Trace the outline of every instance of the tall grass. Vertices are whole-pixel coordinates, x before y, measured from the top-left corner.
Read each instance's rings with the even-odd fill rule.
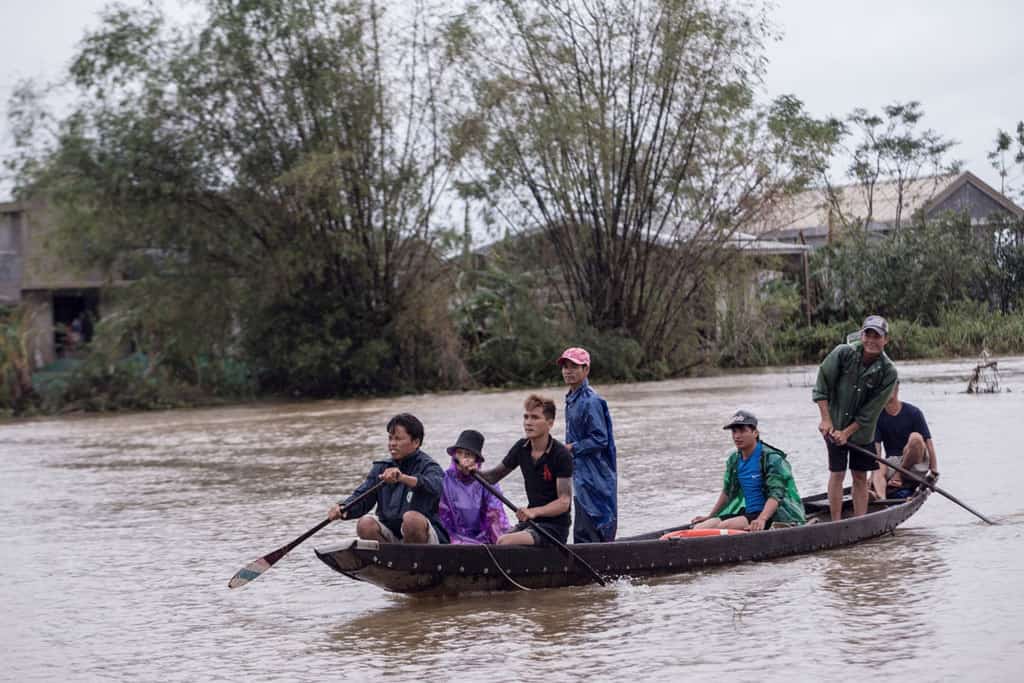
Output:
[[[1024,354],[1024,312],[1006,314],[988,310],[987,305],[970,302],[961,302],[943,308],[939,317],[939,324],[931,326],[908,320],[890,319],[890,341],[886,349],[890,357],[898,359],[917,359],[977,356],[984,350],[994,354]],[[820,362],[831,349],[845,340],[847,334],[859,330],[860,320],[852,320],[844,322],[803,326],[793,326],[782,329],[771,335],[767,343],[769,348],[762,354],[774,364],[803,364]]]

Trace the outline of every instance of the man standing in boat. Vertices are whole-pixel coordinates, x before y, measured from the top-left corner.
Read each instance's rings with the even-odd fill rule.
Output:
[[[565,420],[566,424],[566,446],[574,461],[573,483],[576,507],[573,534],[575,543],[614,541],[617,528],[617,476],[616,449],[611,418],[606,401],[591,388],[588,380],[591,364],[590,354],[583,348],[573,347],[565,350],[558,360],[564,381],[570,389],[566,396]]]
[[[831,520],[841,520],[843,485],[848,462],[852,478],[853,515],[858,516],[866,513],[868,502],[868,472],[878,469],[877,460],[847,447],[848,443],[872,450],[877,420],[895,385],[897,378],[896,368],[883,350],[889,339],[887,320],[873,314],[865,319],[858,341],[837,346],[821,363],[812,395],[819,408],[820,418],[819,431],[825,439],[829,460],[828,496]]]
[[[348,499],[329,509],[328,516],[331,520],[358,518],[357,531],[358,538],[387,543],[415,543],[426,544],[449,543],[449,537],[438,516],[438,511],[444,476],[442,469],[430,456],[420,449],[424,435],[423,423],[410,413],[401,413],[391,418],[387,424],[388,444],[391,460],[374,461],[365,480]],[[380,481],[384,481],[386,485],[377,490],[376,496],[349,504]],[[369,514],[376,507],[376,515]]]
[[[769,529],[772,525],[787,526],[802,525],[806,520],[804,509],[785,453],[774,447],[761,441],[756,415],[740,409],[723,428],[731,431],[735,449],[727,457],[722,491],[708,515],[695,517],[691,522],[697,528],[716,528],[758,531]]]
[[[566,447],[549,434],[555,420],[556,408],[552,400],[532,394],[524,403],[523,425],[526,438],[520,440],[512,447],[499,465],[480,474],[487,481],[494,485],[517,467],[522,471],[529,507],[517,509],[516,513],[519,523],[511,532],[500,537],[497,544],[506,545],[551,545],[550,539],[533,527],[530,522],[543,528],[562,543],[567,540],[569,531],[574,461]]]
[[[932,480],[938,477],[936,453],[928,425],[922,412],[918,407],[900,400],[899,393],[899,382],[897,382],[889,399],[879,417],[876,428],[875,441],[876,452],[881,456],[883,443],[887,462],[924,475],[930,471]],[[880,498],[901,498],[909,496],[917,485],[914,481],[904,482],[900,473],[889,467],[883,466],[873,475],[874,493]]]

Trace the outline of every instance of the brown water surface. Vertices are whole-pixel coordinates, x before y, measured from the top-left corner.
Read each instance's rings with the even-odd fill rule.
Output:
[[[975,396],[963,394],[971,362],[901,363],[902,398],[924,409],[937,444],[943,487],[1001,524],[992,528],[938,495],[894,534],[850,548],[640,582],[618,581],[609,586],[425,600],[392,595],[333,573],[316,559],[312,549],[354,534],[352,522],[333,524],[244,589],[230,591],[225,583],[240,566],[301,534],[360,482],[371,460],[386,455],[384,423],[396,411],[413,411],[426,423],[425,450],[447,467],[444,450],[464,427],[486,434],[491,464],[519,437],[523,391],[277,405],[8,423],[0,427],[0,643],[4,655],[0,679],[297,680],[309,679],[546,680],[608,679],[781,680],[889,675],[910,680],[1021,681],[1024,664],[1024,555],[1019,426],[1024,420],[1024,358],[1001,360],[1003,394]],[[799,367],[753,374],[598,387],[610,402],[619,450],[621,536],[671,525],[708,511],[720,486],[723,455],[731,444],[721,425],[740,406],[757,412],[765,440],[787,450],[803,494],[822,491],[828,475],[810,392],[815,368]],[[518,473],[502,483],[510,499],[526,500]],[[561,403],[562,387],[541,390]]]

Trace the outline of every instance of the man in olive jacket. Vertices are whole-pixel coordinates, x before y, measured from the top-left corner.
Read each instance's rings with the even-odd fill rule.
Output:
[[[868,472],[878,469],[878,461],[848,448],[848,443],[873,451],[873,442],[877,419],[897,381],[897,370],[883,350],[889,339],[887,321],[880,316],[872,315],[865,319],[858,341],[837,346],[820,365],[812,397],[819,407],[820,417],[819,431],[825,439],[829,460],[828,499],[832,521],[841,519],[843,485],[848,460],[852,478],[852,492],[854,516],[863,515],[868,508]]]

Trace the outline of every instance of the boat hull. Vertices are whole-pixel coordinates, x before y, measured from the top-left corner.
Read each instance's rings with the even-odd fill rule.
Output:
[[[511,590],[519,590],[515,583],[531,589],[583,585],[595,582],[592,574],[565,552],[555,547],[508,546],[390,544],[359,540],[315,550],[319,558],[329,567],[349,577],[393,592],[428,595]],[[844,546],[889,533],[916,512],[929,495],[923,490],[903,503],[873,506],[867,515],[828,522],[826,494],[805,498],[809,525],[744,534],[658,541],[663,533],[688,527],[681,526],[606,543],[572,544],[571,549],[606,578],[645,578],[681,573],[710,566],[765,560]]]

